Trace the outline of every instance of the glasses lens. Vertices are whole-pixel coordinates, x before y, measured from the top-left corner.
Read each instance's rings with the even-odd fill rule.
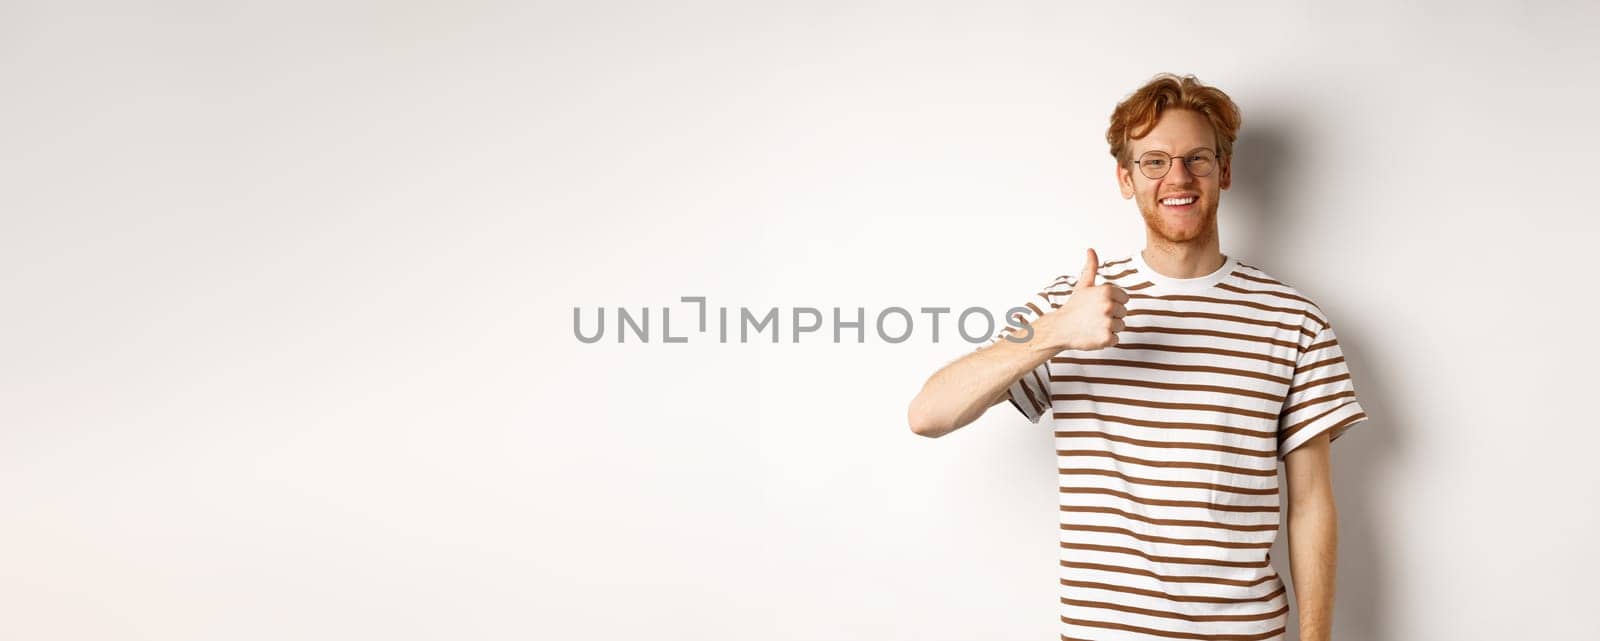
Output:
[[[1156,151],[1150,151],[1142,155],[1138,161],[1139,169],[1147,178],[1158,179],[1166,175],[1171,163],[1171,157],[1164,152]]]
[[[1203,177],[1209,175],[1213,170],[1216,164],[1216,157],[1214,153],[1208,150],[1200,150],[1188,156],[1186,163],[1188,171],[1193,175],[1197,177]]]

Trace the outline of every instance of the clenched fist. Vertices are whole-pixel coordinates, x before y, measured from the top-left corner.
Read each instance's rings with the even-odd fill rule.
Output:
[[[1124,304],[1129,300],[1128,294],[1118,286],[1111,284],[1095,285],[1099,257],[1091,247],[1087,252],[1087,260],[1082,273],[1066,303],[1040,316],[1034,323],[1036,338],[1051,348],[1079,350],[1096,350],[1118,343],[1117,333],[1126,327],[1122,318],[1128,314]]]

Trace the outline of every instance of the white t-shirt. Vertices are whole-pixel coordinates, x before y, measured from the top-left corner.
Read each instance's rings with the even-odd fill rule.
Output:
[[[1100,350],[1064,350],[1010,386],[1009,400],[1032,422],[1047,421],[1054,432],[1059,472],[1061,638],[1103,641],[1193,639],[1271,640],[1283,638],[1289,608],[1283,582],[1270,564],[1269,553],[1280,526],[1277,463],[1283,456],[1325,430],[1333,440],[1366,419],[1328,317],[1311,300],[1259,269],[1230,258],[1210,275],[1187,279],[1166,278],[1147,266],[1139,252],[1098,266],[1096,284],[1116,284],[1128,293],[1126,329],[1118,333],[1118,344]],[[1028,301],[1024,322],[1066,302],[1078,277],[1063,275]]]

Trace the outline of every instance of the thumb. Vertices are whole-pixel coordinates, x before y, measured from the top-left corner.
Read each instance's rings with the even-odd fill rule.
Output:
[[[1094,249],[1090,248],[1087,251],[1087,260],[1083,271],[1078,282],[1078,286],[1087,286],[1091,287],[1095,285],[1095,279],[1097,271],[1098,261],[1097,255]]]

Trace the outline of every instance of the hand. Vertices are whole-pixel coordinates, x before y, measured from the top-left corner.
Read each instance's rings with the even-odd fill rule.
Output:
[[[1124,304],[1130,299],[1124,290],[1113,284],[1095,285],[1098,263],[1096,251],[1091,248],[1087,250],[1087,261],[1083,271],[1066,303],[1048,312],[1035,321],[1035,329],[1049,344],[1072,350],[1096,350],[1117,344],[1118,338],[1116,333],[1126,328],[1122,318],[1128,314]]]

